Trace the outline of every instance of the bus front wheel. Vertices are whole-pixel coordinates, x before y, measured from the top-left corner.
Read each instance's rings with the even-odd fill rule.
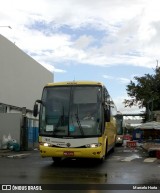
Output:
[[[99,162],[102,163],[105,161],[107,154],[108,149],[107,151],[108,145],[108,141],[106,141],[105,152],[103,156],[99,159]]]
[[[103,156],[103,157],[99,159],[99,163],[103,163],[105,160],[105,156]]]

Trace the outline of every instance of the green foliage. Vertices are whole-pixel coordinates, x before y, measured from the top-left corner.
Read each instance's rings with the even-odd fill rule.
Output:
[[[149,108],[153,110],[160,110],[160,67],[156,67],[156,69],[154,69],[154,75],[146,74],[144,76],[140,77],[134,76],[135,82],[131,81],[130,82],[127,86],[126,90],[129,97],[131,97],[132,98],[128,100],[126,99],[125,98],[124,103],[126,107],[128,106],[130,107],[134,105],[138,105],[140,109],[141,108],[146,107],[146,109]]]

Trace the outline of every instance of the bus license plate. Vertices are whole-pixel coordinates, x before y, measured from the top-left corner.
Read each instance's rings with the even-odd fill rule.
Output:
[[[67,151],[63,153],[65,156],[74,156],[74,152],[72,151]]]

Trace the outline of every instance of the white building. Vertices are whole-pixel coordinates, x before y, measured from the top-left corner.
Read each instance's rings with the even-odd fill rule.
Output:
[[[1,108],[0,110],[3,111],[4,109],[1,104],[5,104],[9,107],[10,105],[16,107],[25,107],[28,109],[32,110],[34,102],[36,99],[40,99],[42,91],[43,88],[45,84],[49,82],[53,82],[53,74],[25,53],[14,44],[7,39],[1,35],[0,36],[0,102]]]
[[[40,99],[42,92],[44,86],[49,82],[53,82],[53,74],[29,56],[20,49],[14,44],[1,35],[0,36],[0,149],[8,148],[9,141],[16,141],[15,145],[17,145],[22,149],[27,149],[36,147],[38,142],[38,119],[33,119],[32,112],[33,107],[35,100]]]

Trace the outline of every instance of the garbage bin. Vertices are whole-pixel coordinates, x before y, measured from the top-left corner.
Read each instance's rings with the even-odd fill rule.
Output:
[[[13,139],[14,140],[9,141],[8,144],[8,149],[18,152],[16,151],[20,151],[20,146],[17,142],[17,141]]]

